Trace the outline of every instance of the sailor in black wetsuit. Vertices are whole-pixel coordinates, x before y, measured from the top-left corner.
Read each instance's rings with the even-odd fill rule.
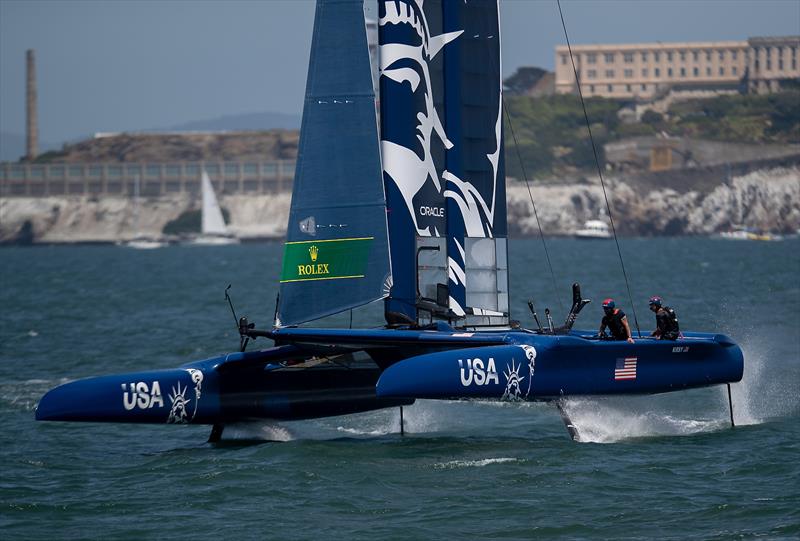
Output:
[[[624,312],[620,309],[615,307],[615,301],[609,298],[603,301],[602,305],[605,315],[602,320],[598,335],[603,338],[607,326],[611,334],[611,339],[616,340],[626,340],[630,343],[634,343],[631,333],[627,318]]]
[[[673,309],[667,306],[662,306],[663,302],[659,296],[652,296],[649,301],[649,308],[655,313],[657,328],[652,332],[651,336],[664,340],[676,340],[680,334],[677,316]]]

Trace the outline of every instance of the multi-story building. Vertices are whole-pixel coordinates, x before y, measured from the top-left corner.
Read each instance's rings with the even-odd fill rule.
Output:
[[[584,95],[624,99],[651,100],[674,88],[685,90],[698,89],[722,91],[734,91],[744,88],[756,92],[768,92],[778,90],[784,81],[800,79],[800,66],[797,59],[800,46],[800,37],[752,38],[746,41],[696,42],[607,45],[578,45],[571,48]],[[577,93],[576,79],[568,48],[562,45],[556,47],[555,92],[560,93]]]
[[[748,58],[748,78],[747,83],[749,91],[759,93],[776,92],[784,83],[788,79],[800,82],[800,50],[800,36],[789,36],[787,37],[755,37],[748,40],[749,45]]]

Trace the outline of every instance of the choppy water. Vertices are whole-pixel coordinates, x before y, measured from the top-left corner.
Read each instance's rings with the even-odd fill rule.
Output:
[[[313,421],[233,427],[222,445],[206,445],[207,427],[42,423],[33,421],[33,409],[44,391],[64,381],[92,375],[167,367],[237,349],[238,337],[222,291],[230,282],[237,309],[264,327],[272,320],[281,247],[277,244],[212,247],[174,247],[146,252],[114,247],[5,248],[0,251],[0,536],[4,539],[146,539],[186,537],[192,539],[518,539],[547,538],[703,539],[800,538],[800,240],[756,243],[695,239],[623,239],[623,248],[640,326],[649,333],[653,321],[645,300],[657,292],[677,309],[683,328],[723,331],[738,340],[745,352],[745,379],[733,387],[737,429],[729,430],[725,390],[716,388],[650,397],[571,400],[567,407],[587,443],[571,443],[555,409],[551,405],[421,401],[405,410],[407,437],[398,436],[399,414],[395,410]],[[612,242],[549,241],[562,304],[567,305],[571,281],[581,281],[585,297],[594,298],[577,326],[594,329],[600,319],[599,299],[613,295],[633,319]],[[535,297],[540,314],[547,304],[562,318],[538,240],[511,241],[512,314],[528,324],[524,300]],[[376,310],[355,314],[355,325],[366,325]]]

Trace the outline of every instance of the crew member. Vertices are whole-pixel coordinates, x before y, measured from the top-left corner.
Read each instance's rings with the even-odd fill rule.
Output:
[[[602,338],[604,334],[607,326],[611,334],[611,339],[616,340],[626,340],[630,343],[634,343],[630,328],[625,313],[620,309],[615,307],[615,301],[609,298],[603,301],[602,306],[605,314],[602,320],[598,334]]]
[[[673,309],[667,306],[662,306],[663,302],[659,296],[652,296],[649,301],[649,309],[655,313],[657,328],[652,332],[651,336],[664,340],[676,340],[680,334],[677,316]]]

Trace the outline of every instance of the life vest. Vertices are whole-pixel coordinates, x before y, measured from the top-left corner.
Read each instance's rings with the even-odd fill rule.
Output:
[[[663,339],[669,339],[673,340],[677,338],[680,332],[677,315],[671,307],[665,306],[656,313],[657,327],[660,332],[660,337]]]
[[[625,317],[625,313],[617,307],[612,314],[604,316],[602,322],[609,330],[612,337],[616,340],[625,340],[628,336],[622,321]]]

